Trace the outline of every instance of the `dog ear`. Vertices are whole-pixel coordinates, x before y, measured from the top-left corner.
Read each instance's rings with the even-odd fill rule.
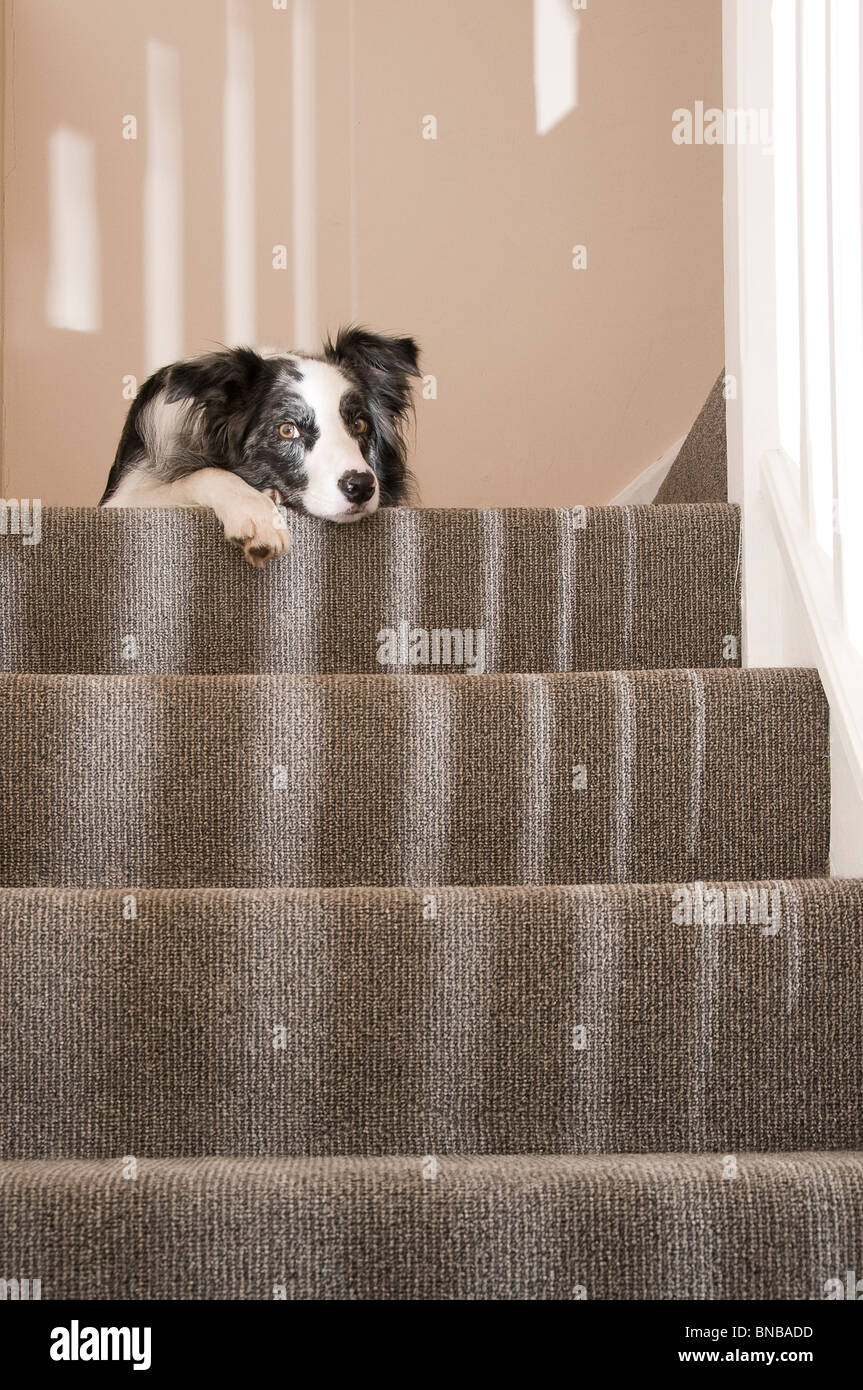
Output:
[[[406,426],[412,403],[410,378],[420,376],[418,346],[412,338],[380,335],[358,326],[341,328],[334,341],[328,338],[324,344],[324,360],[342,368],[360,385],[372,412],[377,436],[376,463],[382,505],[396,505],[403,501],[410,488],[410,475],[407,468]]]
[[[239,347],[176,363],[169,368],[166,386],[166,400],[170,403],[192,399],[200,415],[207,446],[226,462],[236,463],[253,412],[258,388],[268,373],[269,364],[251,348]]]
[[[410,378],[419,376],[419,347],[411,337],[381,335],[357,326],[348,326],[339,330],[334,341],[328,337],[324,344],[324,355],[326,360],[345,368],[356,377],[367,391],[375,396],[383,408],[395,415],[403,415],[409,408],[411,401]]]

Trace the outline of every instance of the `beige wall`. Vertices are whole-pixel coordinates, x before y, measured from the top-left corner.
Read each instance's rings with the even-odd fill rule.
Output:
[[[5,498],[10,491],[7,487],[6,455],[4,446],[5,436],[5,395],[3,373],[4,364],[5,286],[4,276],[5,264],[5,228],[4,221],[5,195],[0,191],[0,497]],[[0,0],[0,33],[2,37],[4,61],[0,62],[0,169],[4,174],[9,165],[6,152],[6,144],[8,128],[6,118],[6,67],[5,56],[8,50],[7,25],[8,18],[6,0]]]
[[[418,398],[416,470],[426,505],[576,504],[607,501],[689,426],[722,363],[721,149],[673,144],[671,114],[676,107],[721,104],[720,0],[587,0],[577,40],[577,104],[552,130],[535,133],[532,0],[286,0],[282,11],[267,0],[7,0],[14,39],[7,52],[6,307],[6,492],[54,503],[90,503],[98,500],[127,406],[122,378],[143,379],[162,350],[189,354],[238,335],[267,345],[296,346],[354,316],[375,326],[417,335],[438,399]],[[572,244],[587,245],[588,269],[571,269]],[[438,120],[438,140],[421,138],[426,115]],[[272,268],[272,248],[286,246],[287,270]],[[137,117],[138,139],[122,139],[126,115]],[[93,174],[91,207],[76,163]],[[177,111],[171,107],[171,71],[177,74]],[[226,88],[227,25],[232,59]]]

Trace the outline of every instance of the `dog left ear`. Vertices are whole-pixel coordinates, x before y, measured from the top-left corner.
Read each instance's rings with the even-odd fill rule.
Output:
[[[356,326],[341,328],[334,341],[328,338],[323,347],[325,360],[343,369],[359,384],[373,413],[377,437],[375,470],[379,477],[381,505],[396,505],[403,501],[411,483],[406,464],[407,450],[405,431],[412,404],[410,378],[420,376],[418,346],[412,338],[380,335]]]
[[[272,367],[253,348],[239,347],[211,353],[196,359],[177,362],[167,369],[166,398],[168,404],[183,400],[193,400],[200,411],[203,427],[211,452],[225,462],[236,463],[240,457],[243,436],[252,418],[257,387],[272,376]]]
[[[325,359],[352,372],[361,382],[366,389],[378,397],[382,405],[396,415],[406,413],[411,401],[410,378],[419,376],[419,347],[411,337],[381,335],[357,326],[341,328],[334,341],[328,338],[324,344]]]

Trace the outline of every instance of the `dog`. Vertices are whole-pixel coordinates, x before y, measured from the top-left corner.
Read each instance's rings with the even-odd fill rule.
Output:
[[[287,507],[338,523],[355,522],[404,501],[410,484],[405,433],[412,403],[411,378],[419,376],[419,349],[413,338],[386,336],[352,325],[325,340],[320,355],[263,353],[243,346],[164,366],[144,383],[129,411],[100,507],[204,506],[215,512],[229,542],[241,548],[248,562],[259,569],[288,550]]]

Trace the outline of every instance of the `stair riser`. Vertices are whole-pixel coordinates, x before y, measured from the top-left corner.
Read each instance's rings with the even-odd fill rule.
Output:
[[[816,675],[807,672],[707,671],[449,680],[445,678],[148,678],[0,677],[0,870],[4,886],[297,886],[560,883],[808,876],[826,871],[829,839],[828,713]]]
[[[201,513],[45,509],[39,546],[25,546],[17,536],[0,537],[0,670],[47,673],[260,672],[427,672],[432,668],[410,664],[381,668],[377,633],[405,621],[412,629],[483,631],[487,670],[524,672],[738,665],[738,510],[730,505],[522,511],[385,511],[365,525],[341,527],[293,516],[294,549],[290,557],[259,574],[226,545],[214,518]]]
[[[684,890],[672,888],[394,892],[137,893],[0,893],[0,1061],[4,1117],[0,1157],[61,1157],[451,1153],[583,1153],[777,1150],[863,1146],[863,1036],[859,1027],[863,980],[863,884],[754,884],[746,923],[680,921]],[[736,886],[706,892],[701,901],[737,905]],[[750,905],[770,903],[766,922]]]

